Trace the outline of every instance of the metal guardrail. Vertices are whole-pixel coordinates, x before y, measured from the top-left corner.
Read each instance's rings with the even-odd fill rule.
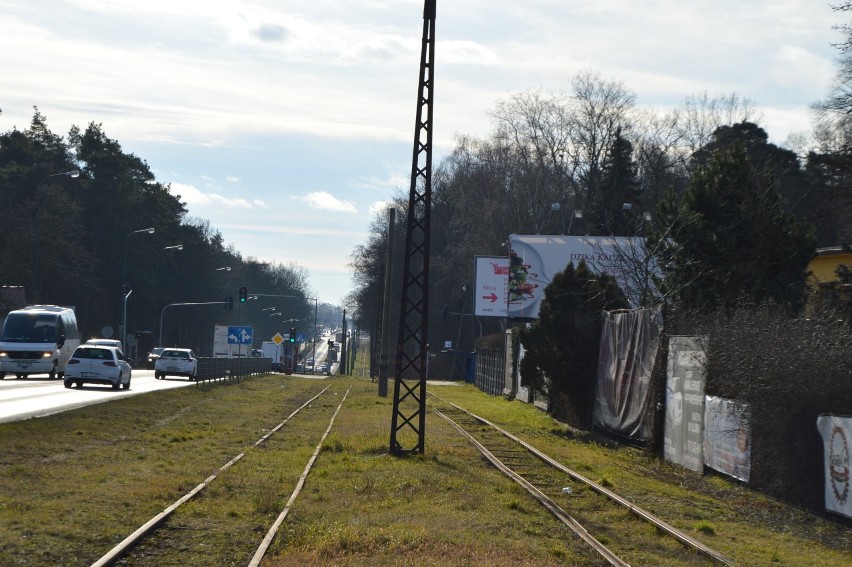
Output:
[[[237,380],[255,375],[268,373],[272,371],[272,361],[268,358],[198,358],[197,383],[220,380]]]

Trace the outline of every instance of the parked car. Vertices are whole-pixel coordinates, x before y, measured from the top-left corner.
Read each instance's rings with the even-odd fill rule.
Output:
[[[330,369],[330,365],[326,362],[325,362],[320,365],[319,370],[322,373],[328,373]]]
[[[156,361],[164,349],[158,347],[152,349],[152,351],[148,354],[147,359],[147,369],[154,369]]]
[[[75,383],[79,389],[85,383],[102,384],[111,385],[113,389],[129,389],[131,380],[131,367],[123,353],[117,347],[86,344],[77,347],[67,362],[64,377],[64,384],[66,388],[71,388]]]
[[[85,344],[93,345],[110,346],[117,348],[120,350],[122,349],[122,344],[120,340],[110,339],[95,338],[87,340]]]
[[[177,348],[164,348],[155,362],[155,379],[161,379],[168,375],[185,376],[192,380],[197,380],[197,358],[193,351],[189,349]]]

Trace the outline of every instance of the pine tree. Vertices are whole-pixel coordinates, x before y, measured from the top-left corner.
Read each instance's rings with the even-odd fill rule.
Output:
[[[633,150],[632,144],[623,137],[619,128],[603,163],[600,191],[593,205],[592,216],[595,234],[625,236],[635,234],[633,219],[636,212],[633,208],[641,185],[637,178],[636,166],[632,156]]]
[[[656,213],[656,230],[651,236],[651,246],[661,250],[659,263],[665,274],[660,286],[668,296],[677,298],[682,306],[710,311],[718,307],[731,308],[743,300],[757,303],[771,299],[794,308],[801,306],[804,298],[807,266],[814,252],[813,228],[782,210],[777,181],[769,173],[754,171],[742,144],[715,151],[708,164],[695,172],[680,204],[672,193],[659,206]]]

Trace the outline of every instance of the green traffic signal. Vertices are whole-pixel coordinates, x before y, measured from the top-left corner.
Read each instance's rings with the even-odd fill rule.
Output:
[[[239,289],[239,302],[242,303],[246,303],[247,301],[248,294],[247,293],[247,288],[244,286]]]

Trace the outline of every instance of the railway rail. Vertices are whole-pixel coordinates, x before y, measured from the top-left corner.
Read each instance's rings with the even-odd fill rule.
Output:
[[[179,509],[211,485],[215,479],[244,459],[249,453],[243,451],[220,467],[217,471],[151,519],[141,526],[93,564],[92,567],[103,567],[116,564],[128,558],[142,542],[155,535],[158,529]],[[259,565],[302,489],[325,440],[333,428],[334,422],[349,393],[348,389],[333,414],[325,431],[303,470],[287,503],[265,535],[253,556],[247,564],[251,566]],[[258,449],[265,444],[290,421],[304,410],[312,406],[330,387],[330,385],[305,402],[290,414],[280,423],[256,441],[251,448]]]
[[[570,469],[518,437],[477,415],[430,392],[430,402],[436,413],[472,442],[479,452],[498,469],[521,486],[597,553],[609,564],[614,566],[641,565],[734,565],[733,561],[729,558],[625,499],[609,489]],[[639,529],[632,529],[624,517],[625,513],[654,526],[656,533],[665,537],[657,537]]]

